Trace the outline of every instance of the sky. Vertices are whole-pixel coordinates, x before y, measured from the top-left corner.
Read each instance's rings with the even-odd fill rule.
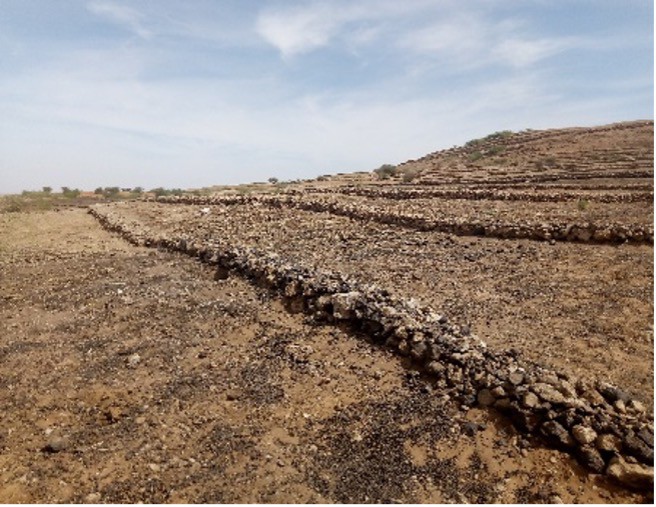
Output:
[[[395,164],[496,131],[596,125],[654,117],[653,1],[649,0],[280,0],[0,0],[0,193],[64,186],[91,190],[99,186],[196,188],[209,185],[306,178],[337,172],[369,171],[385,163]]]

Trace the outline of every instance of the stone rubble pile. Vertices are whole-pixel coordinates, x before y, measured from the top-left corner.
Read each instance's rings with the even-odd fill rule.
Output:
[[[506,414],[521,432],[543,438],[548,443],[577,457],[580,462],[596,473],[606,473],[627,486],[643,489],[653,488],[653,415],[646,412],[644,405],[615,386],[602,382],[593,383],[575,379],[521,359],[515,351],[492,351],[466,327],[462,327],[414,301],[395,297],[384,289],[359,282],[336,272],[322,271],[291,264],[275,254],[231,244],[225,239],[197,240],[190,236],[173,237],[155,233],[135,222],[127,222],[121,217],[120,204],[91,207],[90,212],[106,229],[116,232],[135,245],[154,247],[184,253],[216,267],[223,272],[235,272],[275,292],[285,300],[290,309],[307,313],[319,322],[346,324],[399,354],[408,357],[434,379],[441,394],[446,393],[463,405],[489,407]]]
[[[466,218],[432,218],[422,213],[403,212],[360,203],[354,204],[331,199],[310,198],[287,195],[276,196],[268,195],[241,195],[239,196],[170,196],[157,198],[156,202],[179,204],[212,205],[265,205],[273,207],[286,207],[315,212],[325,212],[358,220],[371,221],[425,231],[437,231],[463,236],[484,236],[505,239],[527,239],[545,241],[568,241],[592,243],[620,243],[624,242],[653,244],[653,226],[634,224],[629,225],[612,223],[595,224],[589,223],[542,223],[520,222],[513,223],[491,220],[473,220]]]

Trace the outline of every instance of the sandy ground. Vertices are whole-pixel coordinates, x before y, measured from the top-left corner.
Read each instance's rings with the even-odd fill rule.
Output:
[[[211,270],[188,258],[130,246],[102,230],[83,209],[57,212],[0,215],[0,406],[0,502],[518,502],[636,502],[646,499],[616,488],[601,477],[584,473],[568,455],[538,447],[486,412],[459,409],[398,358],[356,336],[334,327],[310,325],[301,315],[290,314],[267,293],[238,278],[215,281]]]

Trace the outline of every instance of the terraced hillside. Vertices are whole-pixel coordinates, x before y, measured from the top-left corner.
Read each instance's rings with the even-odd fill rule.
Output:
[[[338,176],[306,184],[266,187],[266,191],[222,192],[107,204],[49,214],[45,221],[25,213],[20,219],[0,221],[9,248],[0,251],[0,270],[9,290],[0,307],[9,321],[11,339],[0,348],[4,360],[1,423],[16,430],[0,437],[0,501],[503,502],[636,502],[653,500],[653,122],[632,122],[594,128],[499,134],[400,165],[394,178],[378,180],[372,175]],[[51,486],[48,492],[31,491],[30,485],[39,478]],[[35,322],[16,309],[24,307],[41,316]],[[31,364],[22,376],[11,373],[17,364]],[[30,388],[38,379],[46,388],[38,396]]]
[[[573,128],[513,133],[508,131],[497,132],[484,138],[470,141],[465,146],[436,152],[415,160],[410,160],[398,166],[405,171],[416,171],[420,173],[419,183],[428,185],[461,184],[494,185],[526,182],[541,183],[573,180],[577,182],[609,178],[645,179],[653,177],[653,121],[636,121],[591,128]]]

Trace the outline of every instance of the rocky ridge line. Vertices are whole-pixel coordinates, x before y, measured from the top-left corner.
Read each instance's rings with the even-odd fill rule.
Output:
[[[247,195],[249,196],[164,196],[149,200],[162,203],[208,205],[266,205],[272,207],[286,207],[315,212],[325,212],[358,220],[371,221],[425,231],[435,231],[449,233],[461,236],[484,236],[505,239],[527,239],[543,241],[568,241],[590,243],[620,243],[625,242],[653,244],[653,227],[640,225],[573,223],[510,223],[494,221],[466,221],[454,219],[447,220],[433,219],[415,214],[386,211],[371,206],[355,205],[329,200],[299,198],[292,196]]]
[[[578,380],[521,359],[515,351],[492,351],[476,336],[428,308],[419,306],[412,300],[400,299],[373,285],[363,284],[334,272],[320,271],[288,263],[277,255],[228,244],[219,240],[197,242],[189,237],[171,237],[153,233],[136,223],[126,223],[115,210],[118,205],[93,206],[90,212],[104,228],[117,233],[133,244],[181,252],[217,267],[217,279],[236,272],[279,294],[293,311],[303,311],[319,322],[345,323],[401,355],[408,357],[434,379],[439,389],[464,405],[489,407],[504,413],[520,431],[543,438],[549,444],[570,453],[593,472],[607,474],[626,486],[646,490],[653,488],[653,415],[646,413],[644,405],[609,383]]]

